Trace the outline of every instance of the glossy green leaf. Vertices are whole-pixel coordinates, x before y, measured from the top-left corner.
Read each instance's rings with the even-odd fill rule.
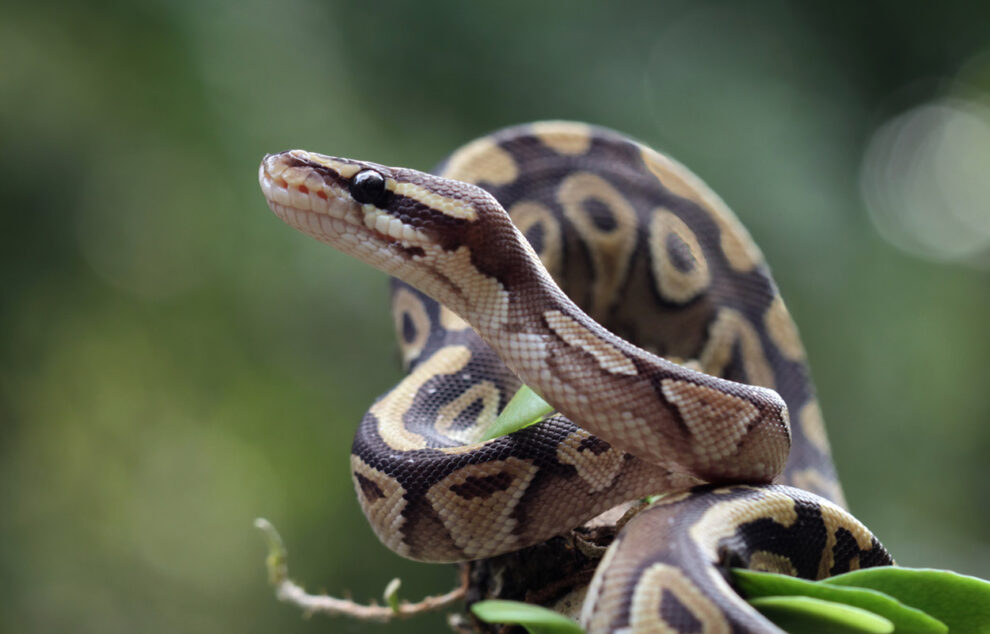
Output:
[[[923,611],[946,624],[951,632],[963,632],[971,634],[990,634],[990,582],[977,578],[941,570],[892,567],[877,567],[851,572],[826,579],[821,583],[837,586],[850,586],[877,590],[893,597],[903,603]]]
[[[888,619],[861,608],[805,596],[771,596],[756,598],[749,601],[751,605],[784,630],[793,634],[889,634],[894,632],[894,625]]]
[[[490,440],[517,431],[540,421],[543,417],[552,412],[553,408],[529,387],[523,385],[511,399],[481,440]]]
[[[488,600],[472,604],[471,609],[475,616],[487,623],[500,624],[514,624],[522,626],[531,634],[584,634],[584,630],[574,621],[554,611],[538,606],[514,601],[494,600]]]
[[[742,594],[749,599],[770,596],[806,596],[865,609],[887,619],[894,625],[896,634],[943,634],[949,631],[946,625],[922,611],[906,605],[887,595],[876,590],[865,588],[834,586],[789,576],[734,568],[733,573],[736,585]]]

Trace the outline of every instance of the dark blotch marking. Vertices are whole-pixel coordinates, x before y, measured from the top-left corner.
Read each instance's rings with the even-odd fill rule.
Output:
[[[578,447],[578,451],[589,451],[596,456],[606,453],[607,451],[611,449],[611,445],[605,441],[594,436],[591,436],[581,441]]]
[[[832,575],[839,574],[850,571],[853,559],[858,557],[859,568],[865,568],[883,565],[891,565],[892,561],[886,550],[875,537],[871,537],[871,547],[867,550],[861,550],[852,532],[840,526],[835,533],[836,540],[833,550],[834,565],[828,572]]]
[[[537,253],[542,253],[544,246],[544,237],[545,231],[542,223],[536,223],[529,228],[524,234],[526,238]]]
[[[417,333],[417,329],[415,324],[409,313],[405,312],[402,317],[402,334],[403,340],[407,343],[411,343],[415,340]]]
[[[688,273],[694,270],[697,266],[697,262],[690,248],[679,235],[672,231],[667,234],[666,241],[666,248],[669,259],[674,268],[683,273]]]
[[[855,538],[852,533],[843,527],[839,527],[835,532],[836,541],[833,550],[834,566],[830,569],[829,574],[834,575],[848,572],[852,558],[860,554],[860,550]]]
[[[794,567],[798,577],[809,579],[817,579],[821,554],[827,543],[827,530],[820,507],[816,502],[795,498],[796,521],[789,527],[782,526],[768,517],[739,525],[735,536],[722,541],[723,553],[735,551],[747,562],[753,552],[763,550],[786,557]],[[879,565],[889,565],[891,561],[888,552],[875,540],[870,550],[861,550],[851,532],[839,526],[835,533],[835,544],[833,548],[834,566],[828,573],[835,574],[847,571],[853,559],[858,557],[861,568]]]
[[[662,591],[660,607],[660,616],[662,620],[669,624],[672,628],[678,632],[686,634],[701,632],[703,628],[703,623],[670,591],[666,589]]]
[[[282,158],[283,162],[289,167],[304,167],[312,169],[318,175],[328,184],[335,184],[344,188],[349,187],[349,180],[327,167],[312,161],[307,161],[285,153]]]
[[[482,498],[487,497],[497,491],[505,491],[511,484],[514,478],[509,474],[501,471],[500,473],[488,476],[478,478],[474,477],[468,477],[461,485],[454,485],[450,487],[451,491],[461,497],[469,500],[478,497]]]
[[[582,206],[596,227],[601,231],[606,232],[610,232],[616,229],[617,223],[611,210],[607,204],[596,198],[589,198],[582,201]]]
[[[731,353],[728,361],[718,376],[730,380],[745,383],[750,383],[745,364],[741,341],[737,336],[731,345]]]
[[[373,503],[380,499],[385,497],[384,493],[376,483],[360,474],[355,472],[354,476],[365,499],[369,503]]]
[[[464,419],[469,425],[475,423],[482,412],[484,407],[484,402],[482,398],[478,398],[462,411],[458,418]]]
[[[798,500],[794,507],[798,517],[791,526],[785,527],[769,517],[762,518],[737,526],[735,537],[721,543],[729,552],[734,551],[740,553],[747,562],[753,552],[764,550],[788,558],[794,567],[798,576],[807,579],[816,579],[820,556],[826,544],[826,530],[818,504]]]
[[[472,427],[477,421],[484,407],[484,402],[482,398],[477,398],[466,407],[458,413],[455,419],[449,427],[453,430],[466,429]]]
[[[422,257],[426,255],[424,249],[418,246],[406,247],[400,245],[401,250],[410,257]]]

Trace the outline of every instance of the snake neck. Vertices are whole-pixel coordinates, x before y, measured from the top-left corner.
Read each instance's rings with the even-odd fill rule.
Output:
[[[493,233],[485,249],[461,247],[433,264],[430,275],[413,276],[408,283],[429,282],[420,288],[461,315],[497,353],[512,372],[566,417],[620,449],[677,472],[716,482],[735,481],[768,482],[783,468],[789,449],[786,406],[775,391],[742,385],[686,369],[628,343],[597,323],[568,298],[540,264],[539,258],[521,234],[510,223],[504,233]],[[588,391],[587,385],[608,386]],[[652,429],[651,435],[637,432],[642,429]]]

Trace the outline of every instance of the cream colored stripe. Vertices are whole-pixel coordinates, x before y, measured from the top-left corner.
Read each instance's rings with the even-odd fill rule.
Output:
[[[483,137],[467,145],[452,155],[444,169],[444,177],[474,184],[484,181],[496,185],[505,185],[517,179],[518,175],[518,168],[512,156],[498,145],[491,137]]]
[[[470,324],[463,319],[451,310],[445,306],[441,305],[439,312],[439,320],[441,325],[445,330],[452,331],[461,331],[471,328]]]
[[[578,155],[586,153],[590,147],[592,138],[591,128],[587,124],[559,121],[544,121],[531,124],[531,129],[534,135],[545,145],[561,154],[570,155]]]
[[[416,184],[405,182],[397,182],[392,189],[393,193],[417,200],[430,208],[451,217],[464,220],[473,221],[477,220],[477,211],[469,204],[460,200],[444,196]]]
[[[637,375],[638,371],[632,361],[618,350],[587,329],[572,318],[556,310],[544,312],[545,318],[550,328],[563,340],[569,345],[580,349],[592,355],[596,360],[602,369],[614,374]]]

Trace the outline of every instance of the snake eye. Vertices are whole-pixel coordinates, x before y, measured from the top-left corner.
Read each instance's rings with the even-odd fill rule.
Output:
[[[368,204],[379,205],[384,198],[386,193],[384,177],[376,171],[369,169],[360,172],[353,177],[350,184],[350,192],[354,199],[362,204]]]

